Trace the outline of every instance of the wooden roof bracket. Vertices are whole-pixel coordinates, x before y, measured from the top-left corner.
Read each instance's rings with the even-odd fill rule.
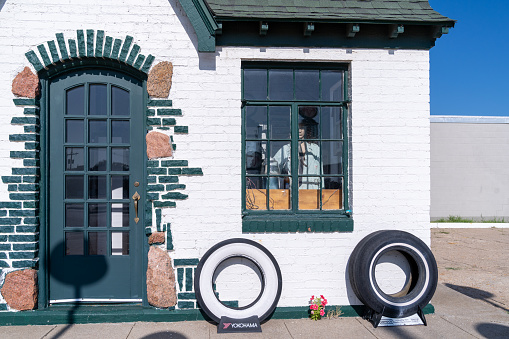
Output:
[[[392,39],[394,39],[398,37],[398,35],[404,33],[404,25],[400,24],[395,24],[391,25],[389,37]]]
[[[267,33],[269,27],[268,22],[260,21],[260,25],[259,32],[260,36],[265,36]]]
[[[433,31],[433,37],[437,39],[439,38],[444,34],[448,34],[449,32],[449,28],[451,27],[445,26],[434,26]]]
[[[354,38],[357,32],[358,33],[360,30],[360,25],[358,24],[347,24],[347,31],[346,29],[347,37],[350,38]]]
[[[314,23],[306,22],[304,24],[304,36],[311,36],[315,28]]]

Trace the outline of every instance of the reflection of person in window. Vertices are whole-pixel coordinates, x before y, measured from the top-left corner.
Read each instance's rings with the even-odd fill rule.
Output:
[[[320,157],[320,150],[318,144],[308,139],[316,139],[317,133],[317,123],[312,119],[306,118],[299,123],[298,161],[299,189],[319,189],[320,185],[320,180],[319,178],[321,166]],[[289,143],[280,148],[270,160],[270,174],[291,174],[291,148]],[[289,188],[289,183],[287,179],[283,185],[279,185],[271,181],[270,188]],[[314,177],[302,177],[299,175],[314,175]],[[307,139],[305,141],[301,139]]]

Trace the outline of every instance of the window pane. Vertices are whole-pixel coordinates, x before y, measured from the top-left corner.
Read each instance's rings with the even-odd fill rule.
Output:
[[[111,151],[111,170],[114,171],[129,171],[129,148],[112,148]]]
[[[299,140],[306,139],[319,139],[319,117],[318,115],[319,107],[315,106],[299,106]]]
[[[88,222],[90,227],[107,227],[107,208],[106,204],[89,204],[88,209]]]
[[[93,120],[89,121],[89,142],[92,143],[106,143],[107,141],[107,124],[106,120]]]
[[[111,126],[112,143],[129,143],[130,137],[129,125],[129,121],[119,120],[113,120]]]
[[[322,133],[322,139],[342,139],[342,128],[341,117],[342,111],[340,107],[322,107],[321,111]]]
[[[343,142],[336,142],[322,141],[322,148],[323,170],[323,174],[342,174],[342,150]]]
[[[296,100],[304,100],[319,101],[319,70],[295,70],[295,92]]]
[[[124,204],[120,203],[114,203],[116,204],[112,204],[111,217],[111,226],[114,227],[128,227],[129,225],[129,204],[127,203]]]
[[[67,147],[66,150],[66,157],[65,170],[70,171],[83,171],[84,169],[84,159],[83,152],[84,152],[83,148],[71,147]]]
[[[66,115],[84,115],[84,96],[85,90],[83,85],[81,86],[75,87],[66,91]]]
[[[319,209],[320,200],[319,199],[320,190],[319,187],[320,177],[299,177],[299,210],[315,210]]]
[[[342,83],[343,75],[343,71],[329,70],[322,70],[321,73],[322,101],[343,101],[343,88]]]
[[[318,144],[314,142],[304,141],[298,143],[298,156],[297,163],[298,171],[299,175],[320,175],[321,173],[320,148]],[[302,178],[299,178],[299,188],[306,180]],[[307,186],[303,188],[312,188],[314,189],[319,187],[309,187]]]
[[[267,100],[267,71],[258,69],[245,69],[244,72],[244,100]]]
[[[287,210],[291,208],[291,177],[271,177],[269,185],[270,186],[269,193],[269,210]],[[280,188],[273,188],[276,184]]]
[[[291,174],[291,146],[289,142],[270,142],[270,151],[271,155],[270,160],[270,174]],[[279,188],[284,188],[283,186]]]
[[[84,240],[83,233],[81,232],[66,232],[65,235],[65,241],[66,255],[83,255],[84,253],[83,238]]]
[[[106,171],[107,167],[107,149],[105,148],[89,148],[89,171]]]
[[[84,137],[83,139],[84,131],[84,124],[83,120],[66,120],[66,142],[69,143],[83,143]]]
[[[123,89],[114,86],[110,89],[112,90],[112,115],[126,115],[126,116],[130,114],[130,99],[129,92]]]
[[[293,70],[273,69],[269,71],[269,96],[270,100],[293,100]]]
[[[84,227],[84,209],[83,204],[65,204],[65,227]]]
[[[340,177],[328,177],[324,179],[324,187],[322,190],[322,209],[324,210],[339,209],[343,209],[343,189],[342,191],[343,183],[343,179]]]
[[[107,182],[106,181],[106,176],[89,176],[89,198],[92,199],[106,199],[106,190],[107,192],[106,186]]]
[[[89,115],[107,115],[107,86],[104,84],[91,84],[89,87]]]
[[[113,199],[129,199],[129,176],[112,176],[111,179],[111,190],[112,188],[111,197]]]
[[[266,210],[266,199],[267,199],[266,195],[267,193],[265,187],[265,178],[253,177],[246,177],[246,209],[257,210]]]
[[[88,243],[89,256],[90,255],[107,255],[107,232],[89,232]]]
[[[83,176],[79,175],[80,176],[72,175],[74,176],[68,175],[66,176],[65,177],[65,198],[68,199],[83,199],[84,197],[84,180]]]
[[[267,143],[260,141],[246,141],[245,153],[246,163],[246,174],[263,174],[267,173],[267,164],[266,159]]]
[[[270,106],[269,109],[269,130],[271,139],[291,139],[291,106]]]
[[[247,106],[246,109],[245,124],[246,122],[246,138],[251,139],[267,139],[267,106]]]
[[[112,232],[111,237],[111,241],[112,255],[129,255],[129,232]]]

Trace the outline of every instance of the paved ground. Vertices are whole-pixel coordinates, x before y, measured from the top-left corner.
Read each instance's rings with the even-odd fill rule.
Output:
[[[379,327],[375,329],[367,321],[357,318],[324,319],[316,322],[307,319],[291,320],[270,320],[262,326],[263,332],[259,334],[245,334],[231,335],[217,334],[217,326],[203,321],[171,323],[137,323],[62,325],[0,327],[0,339],[48,339],[52,338],[131,339],[187,339],[244,337],[255,338],[326,338],[433,339],[483,338],[496,339],[509,338],[509,310],[507,306],[509,282],[509,229],[466,230],[458,229],[451,230],[439,229],[433,230],[432,247],[438,263],[440,276],[438,288],[431,303],[435,306],[436,314],[427,316],[428,326]]]

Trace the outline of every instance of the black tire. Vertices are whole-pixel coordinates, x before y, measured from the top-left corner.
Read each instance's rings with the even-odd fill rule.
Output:
[[[254,316],[258,316],[260,322],[267,318],[275,309],[280,298],[282,287],[282,278],[280,269],[278,263],[269,251],[264,247],[258,243],[251,240],[238,238],[223,241],[215,245],[208,250],[201,259],[196,270],[194,283],[196,298],[198,303],[206,314],[213,320],[218,323],[223,315],[233,319],[242,319]],[[212,287],[214,273],[220,264],[228,259],[236,257],[244,258],[249,260],[257,266],[262,276],[262,289],[258,297],[250,304],[246,306],[237,308],[225,305],[217,297]]]
[[[429,247],[418,238],[405,231],[385,230],[372,233],[361,240],[352,253],[349,264],[349,276],[353,291],[360,300],[368,307],[378,313],[391,318],[400,318],[409,316],[417,313],[419,307],[423,308],[428,304],[436,290],[438,278],[438,271],[435,259]],[[391,295],[384,293],[378,285],[375,276],[375,266],[384,254],[391,251],[398,251],[406,258],[411,269],[411,284],[407,285],[407,289]]]

